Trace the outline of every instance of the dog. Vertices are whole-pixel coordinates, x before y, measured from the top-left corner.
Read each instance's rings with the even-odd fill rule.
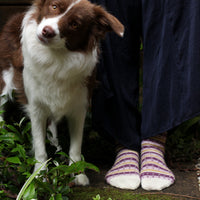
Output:
[[[117,18],[110,14],[103,8],[86,0],[34,0],[33,3],[27,11],[16,15],[10,19],[4,27],[0,36],[0,87],[1,99],[0,103],[2,107],[9,99],[15,98],[24,108],[31,121],[34,152],[36,160],[40,162],[35,165],[35,171],[40,167],[43,162],[47,160],[47,155],[45,145],[47,122],[51,120],[50,128],[53,133],[53,138],[56,140],[57,135],[55,126],[60,119],[64,116],[67,118],[69,127],[70,139],[69,155],[72,161],[68,164],[81,160],[81,149],[84,124],[88,103],[89,94],[88,83],[98,61],[98,52],[100,40],[104,38],[107,32],[113,31],[122,38],[124,31],[124,27]],[[80,174],[75,177],[75,184],[80,185],[85,185],[89,184],[89,180],[85,174]]]

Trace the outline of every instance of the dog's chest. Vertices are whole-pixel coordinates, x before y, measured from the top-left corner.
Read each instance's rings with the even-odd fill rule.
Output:
[[[76,111],[86,107],[88,98],[88,90],[85,83],[87,77],[91,75],[95,65],[95,63],[91,57],[86,58],[81,55],[71,55],[71,57],[61,62],[62,58],[57,57],[52,58],[52,55],[48,60],[50,64],[46,63],[35,63],[33,59],[29,59],[30,56],[24,57],[24,61],[25,65],[23,74],[25,90],[28,101],[30,105],[37,103],[42,109],[46,109],[46,112],[58,119],[65,115],[69,115]]]
[[[29,104],[39,106],[51,115],[55,116],[55,118],[59,118],[65,115],[73,113],[75,108],[81,107],[87,104],[87,99],[88,91],[86,86],[85,85],[83,80],[73,81],[69,80],[52,80],[47,76],[39,76],[43,79],[36,79],[40,77],[38,77],[33,79],[28,75],[28,77],[25,72],[24,75],[25,85],[25,89]]]
[[[44,93],[39,95],[43,96],[41,101],[46,105],[47,105],[52,115],[56,116],[56,118],[60,118],[64,115],[69,115],[73,113],[77,108],[80,109],[83,105],[86,109],[87,101],[88,91],[86,86],[85,86],[83,81],[78,82],[74,83],[64,82],[61,81],[60,83],[58,82],[55,84],[44,85],[43,89],[38,93]]]

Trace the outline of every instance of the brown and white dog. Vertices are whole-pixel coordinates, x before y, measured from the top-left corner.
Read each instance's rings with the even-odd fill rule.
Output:
[[[7,22],[0,36],[0,81],[1,105],[4,105],[7,100],[12,97],[12,92],[15,91],[16,96],[18,95],[18,101],[23,104],[30,118],[32,125],[33,146],[36,160],[43,162],[47,160],[47,154],[45,148],[46,126],[48,120],[52,121],[51,129],[56,140],[56,134],[55,125],[65,115],[68,120],[70,136],[70,145],[69,156],[74,161],[79,161],[81,158],[81,149],[83,128],[88,102],[88,96],[87,79],[91,76],[96,64],[98,60],[97,50],[99,41],[104,37],[106,32],[113,31],[117,34],[122,37],[124,32],[124,27],[116,18],[107,12],[100,6],[93,4],[86,0],[35,0],[27,12],[16,15]],[[75,183],[79,185],[87,185],[89,182],[85,174],[80,174],[75,178]],[[35,171],[40,165],[39,163],[35,165]]]

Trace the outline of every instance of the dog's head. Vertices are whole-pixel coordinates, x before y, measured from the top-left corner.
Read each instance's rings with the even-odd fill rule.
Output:
[[[34,17],[38,24],[37,32],[37,36],[40,42],[46,45],[56,48],[60,48],[65,47],[72,51],[87,51],[92,50],[96,46],[97,42],[105,36],[106,32],[113,31],[121,37],[123,36],[124,32],[124,27],[114,16],[110,14],[104,9],[100,6],[93,4],[86,0],[35,0],[34,5],[36,6],[37,10]]]

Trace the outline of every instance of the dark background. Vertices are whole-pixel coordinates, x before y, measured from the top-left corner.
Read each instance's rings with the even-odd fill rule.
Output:
[[[16,13],[25,11],[32,1],[33,0],[0,0],[0,31],[2,30],[2,26],[6,23],[7,20],[10,16],[15,14]]]

